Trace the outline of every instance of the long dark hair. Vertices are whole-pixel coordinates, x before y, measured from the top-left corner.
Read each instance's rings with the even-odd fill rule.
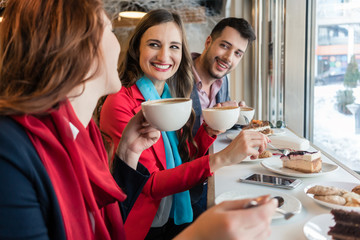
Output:
[[[139,49],[142,36],[150,27],[164,23],[173,22],[179,26],[182,34],[182,58],[177,72],[172,77],[167,80],[173,97],[189,97],[193,88],[192,61],[187,42],[184,27],[181,18],[177,13],[162,9],[156,9],[147,13],[138,24],[133,33],[129,41],[126,52],[123,59],[121,61],[119,72],[120,77],[123,87],[131,87],[140,78],[144,75],[144,74],[140,67],[139,58],[140,54]],[[195,120],[195,112],[192,111],[191,117],[184,127],[177,132],[179,140],[179,150],[182,160],[186,162],[190,160],[189,152],[187,142],[190,142],[197,147],[192,135],[192,130]]]
[[[101,0],[79,0],[75,1],[61,0],[48,0],[44,1],[34,0],[8,0],[0,28],[0,114],[4,115],[17,114],[26,114],[43,113],[52,108],[65,99],[67,94],[75,87],[83,83],[95,59],[101,61],[100,43],[104,27],[102,20],[103,9]]]

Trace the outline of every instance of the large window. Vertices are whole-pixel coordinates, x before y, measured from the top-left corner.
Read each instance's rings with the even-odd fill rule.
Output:
[[[313,142],[343,163],[354,170],[360,171],[360,75],[359,71],[360,59],[360,1],[356,0],[317,0],[315,8],[316,9],[314,29],[315,47],[313,53],[313,71],[315,79],[313,93]]]
[[[325,153],[341,164],[360,173],[360,75],[359,71],[360,61],[360,0],[309,0],[305,1],[283,0],[261,0],[252,2],[253,23],[258,39],[252,47],[252,68],[243,68],[242,72],[254,72],[252,88],[245,88],[255,97],[252,103],[261,119],[268,119],[274,123],[278,120],[284,120],[288,128],[298,135],[307,138]]]

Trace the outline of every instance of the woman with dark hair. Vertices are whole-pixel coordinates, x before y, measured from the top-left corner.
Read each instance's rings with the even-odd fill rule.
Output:
[[[164,9],[159,9],[150,12],[144,16],[141,22],[137,25],[136,29],[130,39],[126,53],[120,64],[120,76],[122,84],[126,89],[136,85],[137,81],[143,77],[145,71],[145,76],[150,79],[161,96],[166,81],[173,97],[189,97],[192,89],[193,80],[192,79],[192,61],[189,53],[183,24],[178,14],[170,12]],[[173,28],[172,31],[177,33],[179,37],[176,44],[169,46],[169,50],[175,59],[174,63],[167,69],[160,70],[161,74],[150,75],[155,72],[151,66],[146,66],[147,60],[142,61],[140,52],[142,51],[141,46],[148,44],[148,48],[157,49],[157,40],[152,43],[147,43],[141,44],[142,37],[147,30],[152,27],[163,23],[171,23]],[[111,136],[115,146],[119,140],[122,130],[117,128],[115,129],[109,129],[111,125],[118,126],[116,117],[111,117],[115,106],[120,103],[115,99],[116,95],[109,96],[102,107],[100,127],[103,131]],[[190,139],[196,149],[197,145],[194,142],[190,129],[193,120],[190,120],[181,131],[183,135],[182,139]],[[179,146],[183,159],[189,158],[189,152],[187,142],[180,140]],[[160,36],[164,34],[163,29],[160,29]],[[126,118],[121,120],[122,123],[127,123]],[[212,143],[214,139],[208,139]],[[108,120],[107,112],[110,115]],[[205,148],[209,146],[207,142]],[[125,117],[120,115],[119,118]],[[144,52],[147,49],[143,48]],[[191,118],[194,118],[193,113]],[[107,124],[101,124],[103,122]]]
[[[215,171],[221,167],[239,162],[249,155],[256,157],[266,146],[268,140],[263,134],[246,132],[241,133],[238,138],[223,151],[209,156],[205,154],[216,137],[208,135],[204,125],[200,127],[195,137],[192,137],[192,128],[195,116],[191,115],[190,119],[184,127],[176,132],[162,132],[160,140],[150,148],[142,152],[139,161],[147,168],[151,175],[134,205],[125,223],[125,231],[127,236],[133,239],[171,239],[191,222],[193,221],[193,211],[189,191],[193,187],[204,182]],[[156,9],[146,14],[138,24],[129,41],[129,45],[120,67],[120,77],[124,87],[117,93],[107,97],[102,107],[100,117],[100,129],[109,136],[116,147],[122,137],[122,133],[129,120],[141,109],[141,103],[148,100],[177,97],[189,97],[192,90],[193,81],[191,71],[192,62],[189,54],[183,24],[178,14],[162,9]],[[117,169],[113,168],[115,174]]]

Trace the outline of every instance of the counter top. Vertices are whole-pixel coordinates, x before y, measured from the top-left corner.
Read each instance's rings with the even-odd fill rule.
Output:
[[[268,170],[261,165],[260,162],[254,161],[256,162],[245,162],[219,169],[208,181],[208,205],[209,207],[215,204],[215,199],[221,194],[229,191],[245,189],[250,187],[255,190],[261,195],[266,194],[267,190],[281,192],[295,197],[301,202],[302,206],[301,212],[288,220],[282,219],[277,219],[273,220],[271,225],[272,233],[269,239],[272,240],[306,240],[306,238],[303,229],[304,224],[314,217],[321,214],[330,213],[330,209],[318,204],[304,193],[304,188],[311,184],[334,181],[355,183],[360,185],[360,180],[353,173],[353,175],[341,167],[334,171],[320,176],[307,178],[300,178],[303,182],[296,188],[291,190],[245,183],[241,183],[237,180],[241,177],[244,177],[253,173],[259,173],[271,175],[279,175]],[[231,141],[227,136],[229,133],[233,134],[240,131],[231,130],[218,136],[218,137],[210,149],[210,153],[214,153],[220,151],[226,147]],[[321,160],[324,162],[334,164],[330,159],[323,155]],[[287,129],[286,130],[286,135],[297,136]],[[317,150],[312,147],[308,150]]]

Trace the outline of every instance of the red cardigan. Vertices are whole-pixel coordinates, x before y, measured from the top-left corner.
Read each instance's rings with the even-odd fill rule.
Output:
[[[202,125],[194,138],[198,146],[198,150],[197,159],[179,166],[172,169],[166,169],[166,159],[164,145],[162,137],[150,148],[144,151],[141,156],[139,161],[147,168],[151,175],[144,187],[142,192],[138,198],[129,214],[125,224],[125,230],[127,239],[144,239],[150,228],[157,211],[162,198],[180,192],[187,190],[204,181],[208,177],[212,175],[209,165],[209,156],[205,155],[209,148],[216,138],[210,137],[206,132]],[[141,103],[146,101],[135,84],[129,88],[123,87],[118,93],[108,96],[101,110],[100,125],[100,129],[111,137],[116,149],[124,129],[129,120],[141,109]],[[189,143],[190,154],[194,153],[194,147]]]

